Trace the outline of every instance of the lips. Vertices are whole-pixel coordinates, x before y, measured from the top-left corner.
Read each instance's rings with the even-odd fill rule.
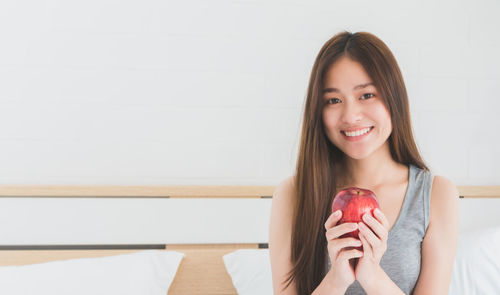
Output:
[[[363,139],[371,133],[371,132],[374,128],[374,126],[369,126],[371,127],[355,128],[344,130],[342,130],[341,133],[344,137],[347,140],[352,142],[355,141],[359,141]]]
[[[343,130],[341,130],[341,133],[346,136],[358,136],[369,132],[375,127],[373,126],[366,126],[368,127],[354,128]]]

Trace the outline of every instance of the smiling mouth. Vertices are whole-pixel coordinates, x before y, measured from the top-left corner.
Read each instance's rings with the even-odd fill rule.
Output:
[[[374,127],[375,126],[371,126],[371,127],[364,128],[356,131],[341,131],[342,134],[348,137],[355,137],[363,135],[371,131]]]

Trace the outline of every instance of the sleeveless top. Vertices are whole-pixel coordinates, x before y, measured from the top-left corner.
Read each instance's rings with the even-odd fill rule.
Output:
[[[431,173],[409,164],[409,178],[408,185],[404,200],[398,217],[388,235],[387,245],[387,249],[381,259],[380,264],[382,268],[396,285],[406,294],[411,294],[419,277],[421,265],[421,244],[426,233],[429,222],[430,208],[430,190],[432,182],[432,177]],[[348,288],[345,294],[352,295],[357,295],[366,294],[359,282],[356,280]],[[327,253],[327,271],[331,268],[331,262]]]

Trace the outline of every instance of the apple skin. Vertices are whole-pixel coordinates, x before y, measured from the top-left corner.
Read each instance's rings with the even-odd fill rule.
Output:
[[[334,198],[332,205],[332,213],[338,210],[342,210],[342,217],[337,224],[347,223],[358,223],[362,221],[362,217],[365,213],[369,213],[373,216],[373,212],[376,208],[380,208],[376,195],[371,190],[355,187],[351,187],[339,191]],[[359,240],[359,231],[357,228],[356,230],[348,233],[341,236],[341,238],[348,237],[353,237]],[[356,249],[362,249],[362,247],[356,247]]]

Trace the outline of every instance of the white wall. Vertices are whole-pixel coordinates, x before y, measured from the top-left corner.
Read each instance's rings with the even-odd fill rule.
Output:
[[[392,50],[399,62],[408,88],[417,140],[425,159],[437,174],[448,176],[457,184],[500,184],[500,140],[498,135],[500,100],[500,65],[499,2],[494,0],[426,1],[308,1],[304,0],[240,1],[89,0],[85,1],[50,0],[1,0],[0,8],[0,184],[275,184],[293,172],[303,101],[312,64],[323,43],[340,30],[369,31],[380,37]]]

